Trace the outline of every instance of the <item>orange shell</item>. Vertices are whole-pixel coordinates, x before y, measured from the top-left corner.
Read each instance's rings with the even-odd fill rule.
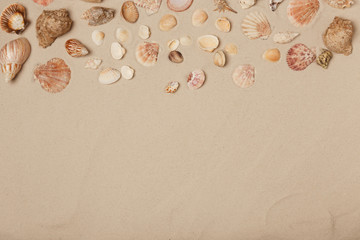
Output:
[[[319,0],[291,0],[288,6],[287,10],[287,14],[290,21],[294,26],[298,27],[302,27],[308,25],[315,17],[319,9],[320,3],[319,5]]]

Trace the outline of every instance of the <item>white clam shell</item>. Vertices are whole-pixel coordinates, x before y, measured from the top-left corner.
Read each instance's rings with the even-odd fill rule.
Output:
[[[120,27],[116,29],[116,38],[119,42],[124,43],[126,43],[130,41],[131,39],[131,33],[127,30],[123,28]]]
[[[181,45],[186,46],[191,46],[193,42],[192,38],[189,36],[184,36],[180,38],[180,41]]]
[[[121,77],[121,73],[117,69],[111,68],[107,68],[100,72],[98,80],[101,84],[107,85],[112,84],[118,81]]]
[[[273,40],[275,43],[284,44],[289,43],[294,40],[294,39],[300,35],[300,33],[287,31],[288,32],[280,32],[275,34],[273,38]]]
[[[102,45],[104,41],[105,36],[104,32],[102,32],[98,30],[94,30],[92,33],[92,39],[94,43],[98,46]]]
[[[102,63],[102,60],[98,58],[92,58],[90,59],[86,62],[85,67],[87,69],[97,70]]]
[[[206,11],[199,9],[198,9],[193,13],[192,18],[192,22],[193,26],[194,26],[198,27],[202,25],[206,22],[208,18],[208,13],[207,15]]]
[[[119,60],[123,58],[126,52],[125,48],[123,48],[121,44],[117,42],[113,42],[111,46],[111,54],[114,59]]]
[[[149,38],[150,38],[151,32],[150,33],[150,29],[149,27],[145,25],[141,25],[139,28],[138,34],[141,39],[145,40]]]
[[[122,77],[123,77],[128,80],[130,80],[134,77],[135,71],[134,69],[129,66],[122,66],[120,70]]]
[[[198,38],[198,45],[200,48],[201,49],[208,52],[212,52],[218,47],[220,43],[218,37],[217,37],[213,35],[205,35]]]
[[[169,50],[173,51],[175,50],[179,47],[180,43],[180,41],[176,39],[174,39],[169,41],[168,41],[167,45],[169,49]]]

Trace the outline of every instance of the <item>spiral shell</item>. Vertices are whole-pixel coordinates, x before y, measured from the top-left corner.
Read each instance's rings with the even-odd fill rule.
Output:
[[[70,40],[66,41],[65,46],[67,52],[70,56],[75,57],[79,57],[88,55],[89,53],[88,49],[78,40],[74,39],[68,39]]]
[[[252,12],[244,18],[244,19],[241,26],[242,26],[243,33],[250,39],[254,40],[259,38],[263,40],[265,40],[270,36],[271,32],[271,28],[269,23],[266,17],[263,13],[259,12]]]
[[[11,33],[16,32],[14,33],[19,34],[24,31],[27,24],[26,17],[26,11],[24,7],[22,5],[15,3],[16,4],[12,4],[6,8],[5,9],[2,13],[0,17],[0,26],[2,30],[8,33]]]

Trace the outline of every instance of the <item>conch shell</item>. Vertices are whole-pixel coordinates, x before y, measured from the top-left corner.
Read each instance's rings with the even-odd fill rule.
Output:
[[[18,39],[11,41],[3,46],[0,52],[0,64],[2,72],[5,74],[5,82],[9,82],[14,79],[18,72],[21,70],[22,66],[28,58],[30,56],[31,48],[29,41],[25,38],[18,38]]]
[[[353,27],[352,22],[349,20],[344,19],[339,17],[335,17],[333,21],[328,28],[323,36],[323,40],[326,47],[331,51],[337,53],[343,54],[346,56],[350,55],[352,52],[352,45]]]
[[[0,19],[0,25],[1,29],[8,33],[13,33],[14,31],[17,35],[18,34],[22,33],[25,29],[27,24],[26,17],[26,11],[24,7],[22,5],[15,3],[16,4],[12,4],[5,9],[2,13]]]
[[[55,41],[57,37],[61,36],[70,31],[72,24],[72,20],[70,19],[68,11],[65,9],[61,9],[59,10],[44,10],[42,14],[38,18],[36,23],[36,27],[37,37],[39,41],[39,45],[44,48],[51,46],[54,41]]]

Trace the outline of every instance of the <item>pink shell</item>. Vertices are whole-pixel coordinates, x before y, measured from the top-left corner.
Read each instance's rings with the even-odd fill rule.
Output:
[[[159,11],[162,0],[134,0],[134,3],[139,7],[145,8],[148,15],[151,15]]]
[[[57,58],[53,58],[45,64],[39,66],[35,69],[34,74],[35,79],[39,81],[43,89],[51,93],[56,93],[60,92],[66,88],[70,81],[71,77],[71,71],[67,64],[61,59]]]
[[[193,1],[194,0],[167,0],[167,5],[170,10],[177,12],[182,12],[186,10],[192,5]]]
[[[202,87],[204,83],[206,78],[205,73],[201,70],[193,70],[189,75],[187,81],[188,86],[191,90],[195,90],[200,88]]]
[[[316,55],[313,51],[303,44],[300,43],[295,45],[291,48],[289,49],[286,60],[288,65],[292,70],[297,71],[301,71],[305,69],[316,59]]]
[[[34,2],[41,5],[46,7],[47,6],[55,0],[33,0]]]
[[[232,77],[234,82],[238,87],[243,88],[247,88],[252,86],[255,82],[255,67],[251,66],[253,65],[246,64],[245,65],[241,65],[236,68],[233,73]]]

